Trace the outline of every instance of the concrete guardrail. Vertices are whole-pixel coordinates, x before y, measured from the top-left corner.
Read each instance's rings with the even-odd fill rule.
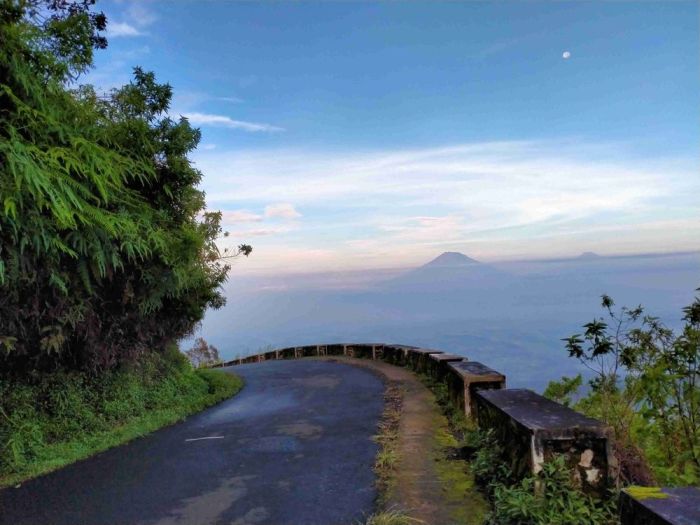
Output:
[[[333,356],[344,356],[363,359],[382,360],[393,365],[410,367],[416,373],[429,375],[436,381],[446,383],[451,403],[468,417],[476,420],[480,428],[492,430],[503,446],[505,457],[516,476],[540,472],[543,463],[556,454],[562,454],[566,457],[574,478],[585,492],[600,495],[609,487],[611,461],[609,429],[600,421],[590,418],[531,391],[523,389],[506,389],[506,376],[478,362],[469,361],[466,357],[437,350],[411,346],[379,343],[337,343],[330,344],[287,347],[220,363],[215,367],[226,367],[272,360]],[[620,516],[622,525],[700,525],[700,489],[689,487],[685,488],[665,489],[622,490],[620,501]],[[660,494],[649,496],[648,492],[656,490]]]

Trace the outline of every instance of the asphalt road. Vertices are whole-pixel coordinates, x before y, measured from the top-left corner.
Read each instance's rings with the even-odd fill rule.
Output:
[[[372,512],[375,495],[372,467],[377,446],[371,439],[383,408],[383,382],[367,370],[343,364],[311,360],[296,361],[273,361],[236,367],[234,371],[244,377],[247,385],[236,397],[173,426],[12,489],[0,490],[0,523],[4,525],[94,525],[101,524],[120,525],[213,524],[242,525],[351,525]]]

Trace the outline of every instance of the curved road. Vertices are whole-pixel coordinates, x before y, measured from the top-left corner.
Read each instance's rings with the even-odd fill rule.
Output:
[[[235,372],[245,378],[246,386],[237,396],[173,426],[12,489],[0,490],[0,523],[10,525],[126,525],[215,524],[238,525],[351,525],[372,512],[375,495],[372,467],[378,446],[371,440],[383,408],[383,381],[367,370],[343,364],[312,360],[267,362],[236,367]]]

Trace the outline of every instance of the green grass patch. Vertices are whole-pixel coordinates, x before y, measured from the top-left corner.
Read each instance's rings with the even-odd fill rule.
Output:
[[[0,380],[0,487],[12,486],[26,480],[52,471],[181,420],[190,415],[230,397],[242,389],[243,383],[239,377],[219,370],[194,370],[174,346],[162,354],[150,354],[135,365],[95,376],[74,372],[58,372],[40,377],[31,382]]]

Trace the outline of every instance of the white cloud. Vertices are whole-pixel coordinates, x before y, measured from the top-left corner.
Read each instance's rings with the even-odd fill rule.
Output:
[[[200,126],[206,126],[225,127],[235,129],[239,129],[250,132],[273,132],[284,131],[284,129],[279,127],[268,124],[234,120],[227,116],[194,112],[191,112],[182,114],[194,125]]]
[[[464,251],[473,256],[489,258],[575,254],[577,243],[594,250],[596,242],[612,251],[616,244],[626,251],[664,251],[670,249],[696,249],[700,244],[700,211],[691,197],[700,193],[697,159],[681,158],[652,158],[629,150],[627,145],[558,141],[476,143],[436,148],[349,153],[282,150],[196,152],[195,161],[205,175],[203,184],[210,203],[260,210],[261,203],[271,203],[262,215],[293,219],[298,212],[290,203],[304,208],[304,229],[291,231],[283,240],[271,235],[254,243],[266,253],[292,253],[299,244],[333,254],[315,262],[317,269],[336,267],[398,266],[429,258],[446,249]],[[288,267],[284,255],[263,261],[259,250],[257,259],[245,264]],[[654,226],[670,220],[696,226],[683,232]]]
[[[272,218],[279,218],[289,220],[299,218],[303,215],[297,211],[292,204],[288,203],[279,203],[277,204],[273,204],[266,206],[264,211],[265,217]]]
[[[200,147],[204,150],[213,150],[217,148],[216,144],[210,143],[204,143],[206,144],[202,144],[198,147]]]
[[[124,37],[132,37],[143,36],[146,34],[145,29],[156,21],[158,17],[153,10],[149,9],[145,3],[141,0],[125,2],[125,7],[117,13],[107,12],[108,18],[106,33],[107,38]]]
[[[259,228],[247,230],[243,230],[229,233],[234,236],[233,237],[237,239],[247,239],[253,237],[259,237],[270,236],[288,232],[291,231],[289,227],[280,226],[274,227]]]
[[[106,35],[108,38],[123,37],[127,37],[142,36],[143,34],[141,31],[132,25],[126,22],[113,22],[109,21],[107,25],[106,31]]]
[[[154,11],[148,8],[143,0],[137,0],[129,3],[126,13],[127,17],[135,24],[142,27],[148,26],[154,23],[158,18]]]
[[[245,101],[244,100],[238,97],[230,96],[226,96],[224,97],[216,97],[216,100],[233,103],[242,103]]]
[[[254,222],[260,222],[263,220],[263,216],[254,213],[247,210],[226,210],[221,212],[222,214],[222,224],[227,225],[239,223]]]

